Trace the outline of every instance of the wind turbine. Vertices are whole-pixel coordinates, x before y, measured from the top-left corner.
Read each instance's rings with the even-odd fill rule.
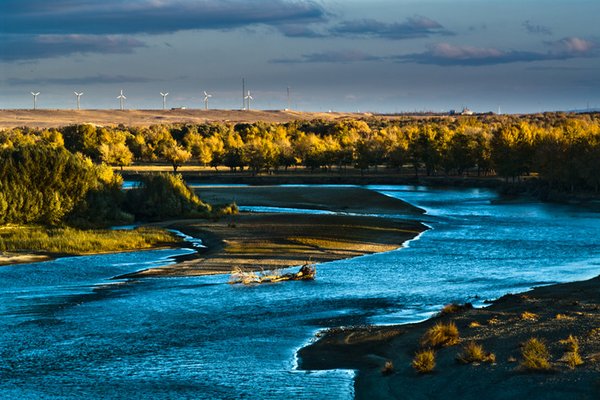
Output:
[[[77,100],[77,110],[80,110],[80,98],[83,94],[83,92],[79,93],[75,91],[74,92],[75,96],[76,94]]]
[[[246,94],[245,87],[245,78],[242,78],[242,110],[244,110],[246,109],[246,105],[245,94]]]
[[[287,110],[289,110],[291,109],[291,105],[290,96],[291,89],[288,85],[287,90]]]
[[[120,100],[120,110],[123,111],[124,109],[124,101],[126,98],[123,93],[123,92],[122,88],[120,91],[120,95],[116,98]]]
[[[160,92],[160,94],[163,98],[163,110],[166,110],[166,97],[170,94],[167,92],[168,93],[164,93]]]
[[[33,98],[33,109],[36,110],[37,96],[41,93],[39,92],[35,92],[37,93],[31,92],[30,93],[32,94]]]
[[[211,96],[213,95],[209,94],[205,91],[204,92],[204,98],[205,110],[208,110],[208,106],[209,98],[213,97]]]
[[[248,89],[247,94],[244,98],[247,102],[247,110],[250,110],[250,100],[253,100],[253,97],[251,95],[249,90]]]

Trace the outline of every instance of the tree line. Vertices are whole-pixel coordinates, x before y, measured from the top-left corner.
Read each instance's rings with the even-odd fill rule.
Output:
[[[174,171],[188,161],[215,168],[223,166],[233,171],[248,170],[255,174],[302,166],[311,171],[343,171],[351,167],[363,171],[381,168],[410,171],[415,174],[452,176],[496,174],[510,181],[517,181],[523,176],[536,174],[555,190],[600,190],[600,118],[599,114],[581,114],[548,113],[522,116],[492,115],[465,117],[422,117],[349,119],[340,121],[298,121],[281,124],[259,122],[234,124],[223,123],[156,125],[145,127],[100,127],[92,125],[74,125],[56,129],[40,130],[25,128],[0,131],[0,148],[36,143],[65,148],[74,154],[82,154],[97,163],[123,167],[134,163],[163,162],[170,164]]]

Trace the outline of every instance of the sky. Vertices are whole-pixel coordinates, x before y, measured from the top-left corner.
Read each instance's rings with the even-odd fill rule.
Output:
[[[235,109],[242,108],[242,77],[253,98],[250,108],[313,111],[407,112],[460,110],[465,106],[477,112],[515,113],[600,108],[600,0],[165,0],[0,0],[0,109],[32,108],[32,92],[39,92],[37,108],[75,109],[75,91],[82,92],[81,107],[92,109],[119,108],[118,92],[125,91],[127,109],[162,109],[162,93],[168,92],[167,107],[203,108],[204,90],[211,94],[210,108]]]

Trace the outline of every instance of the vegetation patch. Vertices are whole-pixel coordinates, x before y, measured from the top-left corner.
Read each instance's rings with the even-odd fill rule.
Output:
[[[549,351],[544,343],[536,338],[531,338],[523,344],[522,351],[522,356],[521,367],[530,371],[549,371],[551,368]]]
[[[177,217],[195,217],[204,218],[209,216],[212,210],[211,206],[201,201],[194,191],[186,185],[181,175],[177,174],[161,173],[142,176],[140,187],[128,191],[126,204],[130,212],[135,215],[137,219],[148,220],[158,220]]]
[[[560,359],[565,362],[572,369],[584,363],[579,352],[579,343],[577,338],[570,334],[567,339],[561,340],[560,343],[566,347],[564,356]]]
[[[473,341],[469,341],[463,348],[462,352],[458,354],[457,359],[460,362],[464,364],[482,363],[484,362],[491,363],[495,363],[496,359],[495,355],[484,350],[483,346]]]
[[[421,345],[426,346],[430,346],[436,348],[451,346],[458,344],[460,340],[459,336],[459,332],[454,322],[447,323],[436,323],[433,327],[429,328],[422,338],[421,341]]]
[[[395,371],[393,363],[391,360],[387,360],[381,370],[381,373],[384,375],[390,375],[394,373]]]
[[[422,350],[417,352],[412,362],[412,367],[420,374],[424,374],[431,373],[434,369],[436,364],[435,361],[435,353],[432,349]]]
[[[539,318],[537,314],[526,311],[524,311],[520,316],[522,320],[532,321],[536,321]]]
[[[439,314],[441,316],[459,313],[468,310],[473,309],[473,307],[471,303],[460,304],[456,303],[452,303],[445,305],[442,309]]]
[[[571,320],[575,320],[575,317],[560,313],[558,313],[557,315],[556,313],[555,319],[560,320],[570,321]]]
[[[0,229],[0,252],[39,252],[55,254],[64,254],[75,255],[154,248],[158,246],[170,246],[178,243],[182,240],[167,230],[152,228],[139,228],[132,230],[83,230],[67,227],[52,228],[37,226],[5,226]]]

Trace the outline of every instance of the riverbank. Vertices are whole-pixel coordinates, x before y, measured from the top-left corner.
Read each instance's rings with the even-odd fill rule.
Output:
[[[300,368],[308,370],[341,369],[358,369],[355,385],[356,399],[445,399],[450,398],[473,399],[508,399],[517,398],[540,399],[597,399],[600,393],[600,276],[590,280],[542,287],[521,294],[504,296],[485,308],[464,310],[435,317],[420,323],[394,326],[334,329],[325,334],[317,341],[299,351]],[[437,323],[455,322],[460,334],[460,344],[437,350],[435,370],[430,374],[420,375],[410,366],[414,355],[420,349],[419,342],[427,330]],[[546,344],[550,353],[551,370],[534,373],[522,367],[521,345],[531,337],[539,338]],[[495,354],[496,363],[462,365],[456,361],[457,355],[470,340],[483,345],[484,349]],[[566,339],[572,334],[578,341],[583,364],[571,370],[565,360],[566,346],[559,341]],[[394,368],[391,374],[383,374],[381,370],[386,361],[392,361]]]
[[[181,244],[182,239],[170,232],[160,229],[143,227],[135,229],[119,230],[106,229],[84,230],[66,227],[21,226],[9,225],[0,227],[0,266],[5,265],[45,261],[60,257],[140,250],[165,247],[174,247]]]

